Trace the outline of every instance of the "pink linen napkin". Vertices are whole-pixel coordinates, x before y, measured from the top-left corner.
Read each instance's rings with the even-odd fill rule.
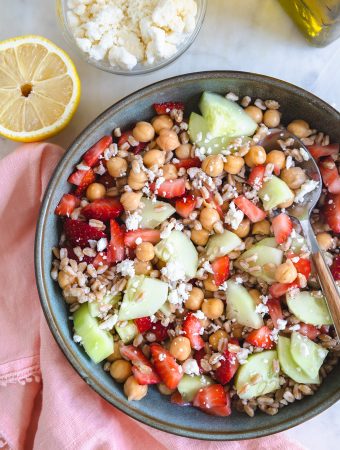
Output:
[[[51,173],[63,152],[61,148],[51,144],[26,144],[0,162],[0,177],[2,189],[0,200],[0,303],[0,448],[18,450],[22,449],[53,450],[107,450],[111,449],[128,450],[142,449],[231,450],[251,450],[268,449],[272,450],[303,449],[301,445],[287,439],[283,433],[271,437],[237,442],[207,442],[173,436],[141,424],[128,417],[106,402],[83,381],[69,364],[53,339],[41,310],[35,283],[33,257],[35,227],[42,196]]]

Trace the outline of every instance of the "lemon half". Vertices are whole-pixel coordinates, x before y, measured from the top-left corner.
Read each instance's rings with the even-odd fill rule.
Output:
[[[79,77],[72,61],[66,53],[46,38],[39,36],[29,35],[10,39],[0,42],[0,134],[15,141],[28,142],[43,140],[54,135],[66,126],[70,121],[76,110],[79,103],[81,90]]]

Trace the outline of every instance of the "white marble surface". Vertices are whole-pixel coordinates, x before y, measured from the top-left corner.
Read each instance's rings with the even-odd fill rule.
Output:
[[[294,83],[314,93],[339,109],[340,105],[340,40],[323,49],[314,48],[307,44],[278,4],[277,0],[208,0],[207,16],[199,36],[189,51],[173,64],[162,70],[146,76],[130,77],[121,77],[102,72],[86,64],[69,49],[62,36],[56,22],[54,0],[0,0],[0,40],[17,35],[30,34],[40,34],[51,39],[71,53],[76,64],[82,81],[83,93],[79,109],[68,128],[54,138],[53,142],[67,147],[84,127],[101,112],[120,98],[143,86],[174,75],[200,70],[221,69],[252,71],[269,75]],[[287,432],[310,450],[318,450],[326,446],[329,449],[339,448],[340,436],[340,403],[312,420]],[[5,140],[0,140],[0,156],[4,156],[18,145]]]

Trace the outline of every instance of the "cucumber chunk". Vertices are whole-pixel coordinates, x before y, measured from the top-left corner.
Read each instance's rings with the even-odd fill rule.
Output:
[[[226,314],[228,319],[236,319],[237,322],[242,325],[257,329],[261,328],[263,325],[263,320],[262,316],[255,311],[256,307],[256,304],[254,300],[247,291],[245,287],[231,280],[227,282],[226,298],[227,302]]]
[[[169,236],[158,243],[155,247],[155,253],[158,258],[165,262],[173,262],[175,263],[184,270],[186,277],[190,279],[195,277],[198,265],[198,254],[194,245],[188,236],[182,232],[176,230],[171,232]]]
[[[160,308],[159,311],[163,313],[165,317],[169,317],[171,314],[172,313],[170,308],[170,304],[167,300]]]
[[[271,176],[273,177],[264,183],[258,194],[259,198],[262,200],[264,209],[266,211],[275,208],[282,203],[292,200],[294,198],[294,194],[285,182],[276,176]]]
[[[75,334],[82,338],[82,344],[89,357],[97,364],[109,356],[113,351],[113,336],[107,331],[101,329],[96,318],[92,317],[89,312],[88,303],[84,303],[78,310],[73,313]]]
[[[250,273],[257,278],[261,279],[269,283],[275,283],[274,271],[269,269],[266,270],[262,267],[268,264],[274,264],[277,266],[281,264],[283,259],[283,251],[277,248],[269,247],[257,244],[252,247],[241,255],[237,260],[235,264],[239,268]],[[258,266],[261,268],[255,271],[248,270]],[[249,267],[248,269],[242,264],[242,262],[247,264]],[[256,258],[256,259],[249,261],[250,256]]]
[[[221,234],[215,234],[209,238],[208,242],[205,248],[206,254],[209,260],[212,260],[218,257],[224,256],[231,252],[236,248],[240,246],[242,243],[241,239],[234,233],[226,230]]]
[[[124,344],[128,344],[131,343],[138,333],[138,329],[134,322],[132,321],[128,321],[126,325],[124,327],[120,326],[121,322],[119,322],[115,325],[115,329],[118,334],[120,338],[124,343]]]
[[[322,367],[323,362],[327,355],[328,351],[320,345],[315,343],[307,337],[302,335],[297,332],[293,332],[291,338],[291,353],[294,360],[302,369],[306,374],[313,378],[317,378],[321,365]]]
[[[213,137],[224,136],[232,137],[247,136],[252,136],[257,128],[257,123],[251,118],[245,112],[237,103],[231,101],[220,95],[209,92],[204,92],[201,98],[199,106],[208,127],[208,130]]]
[[[329,325],[333,324],[325,299],[322,295],[317,297],[312,295],[312,293],[307,291],[304,291],[296,293],[287,293],[286,296],[287,304],[290,311],[301,321],[305,323],[314,325],[318,326],[325,325]]]
[[[278,355],[282,371],[293,380],[298,383],[309,384],[319,384],[320,380],[318,374],[316,377],[312,377],[305,373],[302,369],[294,360],[292,356],[291,349],[291,340],[288,338],[279,335],[277,346]]]
[[[160,201],[156,201],[154,202],[150,199],[142,197],[141,204],[144,205],[141,211],[141,215],[142,219],[140,223],[140,228],[147,228],[154,229],[156,228],[176,212],[174,207],[168,203]]]
[[[120,321],[129,320],[152,315],[157,312],[167,299],[168,291],[168,286],[165,282],[152,278],[139,275],[140,276],[135,276],[129,279],[123,300],[119,312],[118,317]]]
[[[192,402],[197,393],[200,389],[208,386],[215,383],[210,377],[202,375],[203,376],[192,376],[184,374],[177,388],[182,396],[184,401]]]
[[[100,301],[95,301],[88,304],[90,314],[92,317],[96,317],[100,316],[103,311],[107,311],[110,309],[119,302],[122,298],[122,295],[123,294],[119,293],[115,295],[109,294],[105,295],[103,299]]]
[[[240,366],[237,372],[235,380],[235,386],[238,394],[241,399],[248,399],[266,394],[275,391],[280,388],[279,377],[279,373],[274,372],[274,365],[273,361],[279,359],[276,350],[269,350],[249,356],[246,363]],[[257,378],[260,380],[256,383],[252,380]]]
[[[278,246],[278,245],[274,237],[267,237],[269,238],[265,238],[255,244],[256,247],[268,247],[277,248]]]

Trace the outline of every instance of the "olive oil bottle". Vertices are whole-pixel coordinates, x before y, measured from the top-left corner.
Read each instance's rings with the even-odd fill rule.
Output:
[[[279,0],[281,4],[286,11],[293,19],[307,38],[313,45],[320,46],[324,46],[330,43],[340,37],[340,0]]]

